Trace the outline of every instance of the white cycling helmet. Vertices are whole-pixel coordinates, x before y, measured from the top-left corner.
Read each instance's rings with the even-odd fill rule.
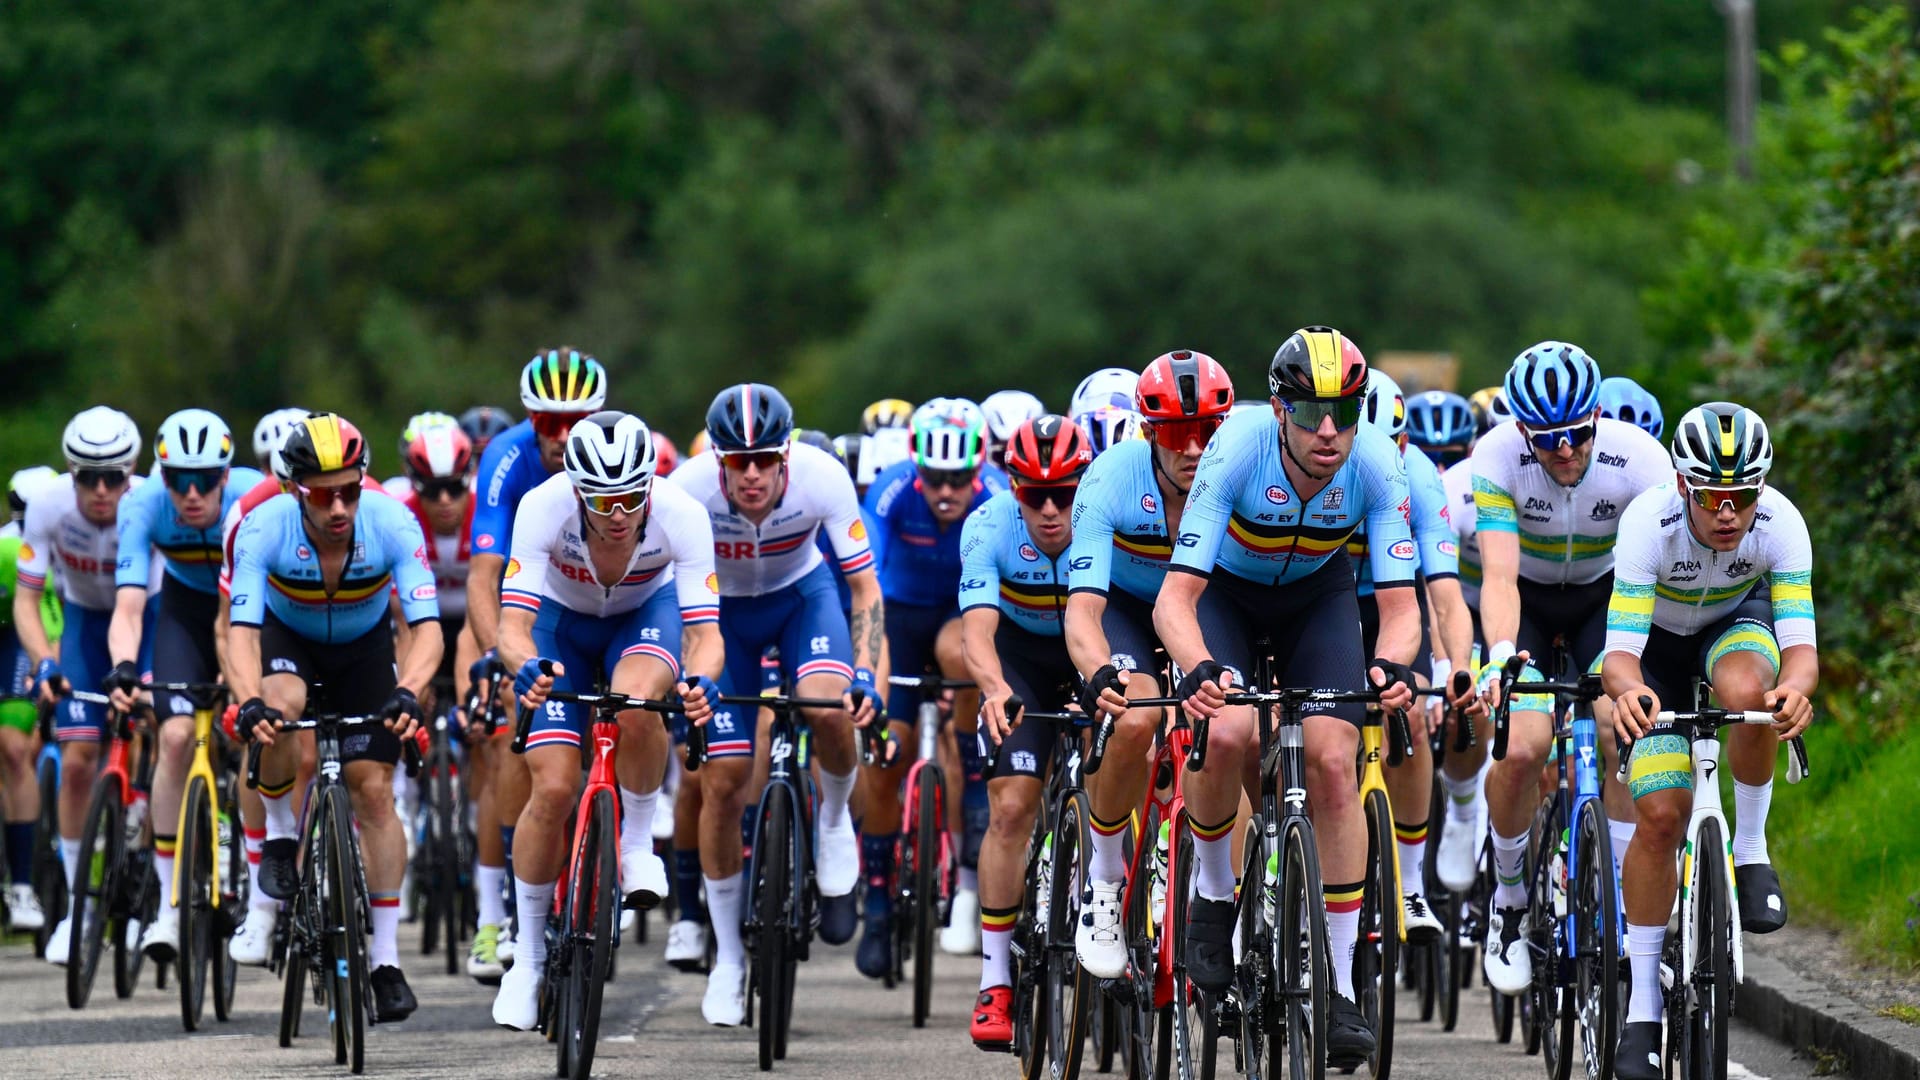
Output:
[[[1407,417],[1405,395],[1396,380],[1378,368],[1369,368],[1365,399],[1363,406],[1363,419],[1390,437],[1397,439],[1406,431]]]
[[[1142,438],[1144,430],[1144,420],[1140,413],[1127,406],[1103,405],[1076,416],[1072,419],[1088,433],[1095,457],[1125,441]]]
[[[1071,399],[1068,415],[1076,417],[1104,406],[1112,406],[1132,410],[1135,404],[1135,393],[1139,377],[1138,372],[1116,367],[1099,369],[1086,377],[1076,388]]]
[[[199,469],[225,468],[230,465],[233,453],[231,432],[226,423],[216,414],[204,409],[188,409],[171,414],[159,427],[155,441],[156,464],[166,468]]]
[[[649,491],[657,469],[657,453],[651,431],[643,421],[629,414],[608,410],[594,413],[575,424],[569,434],[564,454],[565,471],[576,490],[584,494],[613,495]]]
[[[62,441],[65,458],[71,468],[122,469],[132,472],[138,458],[142,442],[136,423],[124,413],[107,406],[102,405],[89,408],[76,415],[65,428]]]
[[[910,430],[901,428],[883,428],[863,437],[857,482],[861,486],[869,486],[887,469],[912,457],[912,442]]]
[[[970,400],[962,398],[939,397],[929,400],[914,411],[910,425],[912,459],[918,467],[937,470],[961,471],[977,468],[985,458],[986,421],[980,407]]]
[[[1681,419],[1675,431],[1670,449],[1675,470],[1691,484],[1707,486],[1741,486],[1762,484],[1770,470],[1774,453],[1766,423],[1755,411],[1734,403],[1713,401],[1690,409]]]
[[[1046,415],[1045,405],[1035,396],[1025,391],[1009,389],[995,392],[984,399],[981,405],[990,438],[997,444],[1006,444],[1022,423]]]
[[[309,414],[308,410],[296,407],[287,407],[272,411],[261,418],[253,430],[252,441],[254,455],[257,460],[268,460],[279,447],[292,427],[303,421]]]

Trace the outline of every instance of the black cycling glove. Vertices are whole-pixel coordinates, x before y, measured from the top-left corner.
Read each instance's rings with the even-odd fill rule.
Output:
[[[139,671],[133,661],[123,661],[116,664],[110,672],[102,681],[102,691],[109,693],[118,689],[130,694],[137,692],[141,686]]]
[[[1203,683],[1211,681],[1220,686],[1222,677],[1229,669],[1210,658],[1197,663],[1192,670],[1185,673],[1180,682],[1175,696],[1185,700],[1195,696]]]

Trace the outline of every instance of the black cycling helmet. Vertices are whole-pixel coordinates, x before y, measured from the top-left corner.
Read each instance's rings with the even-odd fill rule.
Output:
[[[472,442],[476,457],[489,441],[509,429],[515,423],[506,410],[491,406],[481,405],[470,408],[460,415],[458,422],[459,426]]]
[[[742,383],[724,390],[714,399],[707,412],[706,429],[713,451],[722,453],[782,449],[795,433],[791,406],[779,391],[766,384]]]

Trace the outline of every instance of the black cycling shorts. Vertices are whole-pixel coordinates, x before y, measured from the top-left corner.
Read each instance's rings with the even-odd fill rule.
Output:
[[[1771,596],[1764,581],[1756,586],[1731,612],[1695,634],[1683,635],[1652,626],[1641,657],[1642,681],[1658,695],[1661,708],[1680,712],[1693,708],[1694,679],[1710,681],[1712,665],[1722,655],[1734,651],[1755,651],[1768,658],[1778,673],[1779,648],[1774,636]]]
[[[1161,647],[1153,622],[1153,608],[1151,604],[1116,588],[1106,595],[1107,604],[1102,616],[1102,628],[1116,667],[1123,669],[1144,671],[1159,679],[1163,665],[1157,657]]]
[[[1064,638],[1042,636],[1022,629],[1003,618],[995,634],[995,649],[1001,663],[1003,678],[1028,709],[1046,712],[1061,712],[1072,700],[1076,672],[1067,653]],[[1037,722],[1018,726],[1002,741],[990,779],[1011,776],[1044,778],[1055,743],[1055,724]]]
[[[956,607],[916,605],[888,601],[885,605],[884,622],[891,673],[903,676],[939,675],[935,655],[935,642],[942,628],[958,614]],[[889,688],[887,695],[887,715],[895,721],[913,723],[924,691],[914,687]]]
[[[1560,674],[1548,670],[1552,663],[1552,645],[1555,637],[1564,636],[1570,651],[1571,666],[1567,675],[1585,671],[1599,656],[1604,646],[1607,612],[1612,591],[1613,575],[1610,571],[1593,583],[1566,586],[1541,584],[1522,578],[1518,579],[1520,614],[1519,630],[1514,643],[1517,650],[1528,651],[1535,668],[1550,678]]]
[[[151,626],[153,682],[215,682],[220,674],[214,633],[219,607],[218,594],[200,592],[171,579],[160,589],[159,611]],[[162,719],[193,714],[193,704],[185,695],[173,694],[156,697],[156,710]]]
[[[1305,579],[1280,585],[1259,584],[1216,568],[1197,604],[1198,619],[1208,651],[1217,662],[1235,670],[1237,685],[1248,686],[1255,667],[1255,640],[1264,637],[1270,642],[1274,676],[1282,687],[1310,687],[1349,692],[1365,689],[1364,662],[1354,575],[1350,558],[1341,550]],[[1302,713],[1329,713],[1358,726],[1363,720],[1364,705],[1308,705]]]
[[[378,714],[396,687],[394,637],[390,622],[384,619],[360,638],[337,644],[316,643],[294,632],[269,612],[260,627],[263,675],[294,674],[308,684],[309,709],[322,708],[348,715]],[[397,762],[401,751],[398,739],[382,725],[353,728],[342,740],[342,761],[373,760],[391,766]],[[322,684],[323,692],[315,694],[313,684]],[[423,624],[417,624],[416,633],[430,628]]]

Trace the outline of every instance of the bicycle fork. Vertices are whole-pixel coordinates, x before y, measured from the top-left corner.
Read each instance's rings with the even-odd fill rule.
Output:
[[[1694,897],[1699,891],[1709,887],[1708,883],[1696,880],[1699,835],[1702,825],[1709,820],[1718,821],[1723,845],[1722,862],[1726,875],[1721,883],[1726,891],[1731,934],[1733,985],[1738,986],[1744,978],[1744,955],[1736,879],[1734,875],[1731,830],[1728,826],[1722,809],[1718,775],[1721,745],[1717,737],[1700,736],[1693,739],[1691,749],[1694,778],[1694,807],[1688,824],[1679,883],[1681,966],[1674,975],[1690,979],[1696,969],[1698,918]]]

